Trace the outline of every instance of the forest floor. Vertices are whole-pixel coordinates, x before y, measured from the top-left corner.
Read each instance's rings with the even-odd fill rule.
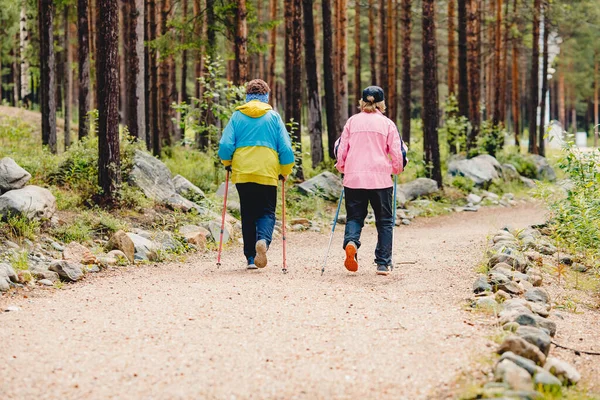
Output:
[[[398,265],[389,277],[376,276],[371,262],[377,234],[372,226],[364,228],[359,273],[351,274],[343,268],[342,227],[337,231],[325,276],[319,273],[329,237],[318,233],[291,233],[288,238],[288,275],[281,273],[281,240],[275,241],[269,253],[270,265],[264,270],[246,271],[239,243],[225,250],[223,265],[217,269],[213,252],[191,257],[186,261],[111,270],[62,289],[35,290],[24,296],[0,299],[0,307],[19,306],[19,311],[0,314],[0,343],[5,343],[0,354],[0,395],[3,399],[148,398],[173,399],[204,398],[388,398],[401,399],[456,398],[459,378],[481,370],[480,360],[493,353],[494,316],[465,311],[478,263],[482,260],[488,234],[508,224],[517,228],[544,221],[544,208],[532,202],[513,208],[484,208],[476,213],[462,213],[418,220],[410,226],[398,229],[395,239],[395,261],[417,263]],[[559,332],[576,337],[582,326],[560,327]],[[590,325],[593,337],[586,336],[586,342],[600,341],[600,329]],[[586,379],[594,376],[585,373],[585,365],[576,364]]]

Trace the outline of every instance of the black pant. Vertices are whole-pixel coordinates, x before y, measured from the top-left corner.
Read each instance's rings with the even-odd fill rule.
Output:
[[[244,254],[249,262],[253,262],[256,252],[255,248],[257,240],[265,240],[268,247],[271,242],[276,218],[275,215],[277,195],[277,186],[271,186],[254,183],[235,184],[240,198],[243,240],[244,244]]]
[[[393,223],[393,188],[377,189],[358,189],[344,188],[346,201],[347,222],[345,230],[344,249],[349,242],[353,242],[360,248],[360,237],[364,222],[368,212],[368,204],[370,203],[373,209],[375,215],[378,234],[378,241],[375,253],[375,262],[379,265],[391,265],[392,259]]]

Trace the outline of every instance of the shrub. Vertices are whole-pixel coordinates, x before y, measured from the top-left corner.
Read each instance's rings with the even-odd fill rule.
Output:
[[[471,179],[466,177],[460,176],[455,176],[452,180],[451,185],[456,188],[467,194],[471,192],[475,186],[475,182]]]
[[[513,165],[519,173],[521,175],[534,180],[537,176],[537,168],[534,162],[530,156],[519,153],[511,153],[507,155],[501,154],[498,158],[501,163],[507,163]]]
[[[14,240],[26,239],[35,240],[36,236],[39,232],[40,226],[40,222],[34,219],[30,219],[26,216],[21,214],[11,214],[6,217],[4,222],[0,225],[0,232],[2,231],[8,237]]]
[[[451,95],[446,102],[444,106],[445,123],[439,130],[442,137],[445,137],[451,153],[456,154],[463,152],[465,150],[467,137],[468,133],[471,128],[470,122],[467,117],[459,115],[458,103],[455,96]]]
[[[21,271],[29,269],[29,265],[28,252],[26,251],[19,251],[21,252],[16,252],[12,254],[9,260],[9,261],[11,265],[15,270],[16,271]]]

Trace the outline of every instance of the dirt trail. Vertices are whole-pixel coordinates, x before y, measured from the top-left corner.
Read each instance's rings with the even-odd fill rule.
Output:
[[[213,254],[191,257],[187,262],[127,269],[92,277],[65,290],[37,291],[35,297],[10,302],[22,310],[0,315],[0,399],[108,399],[276,398],[287,399],[366,398],[423,399],[449,383],[479,355],[489,354],[485,328],[465,323],[464,300],[469,294],[476,263],[481,259],[487,234],[507,224],[519,227],[543,221],[543,210],[532,204],[510,209],[485,209],[473,214],[459,214],[423,220],[397,230],[395,242],[395,261],[419,261],[414,265],[398,266],[390,277],[376,276],[371,262],[375,241],[374,228],[365,229],[360,271],[351,275],[342,268],[341,229],[337,232],[326,276],[320,277],[320,265],[327,243],[327,235],[311,233],[289,235],[289,275],[281,274],[280,241],[270,250],[271,264],[266,270],[245,271],[239,244],[226,252],[222,268],[216,269]]]

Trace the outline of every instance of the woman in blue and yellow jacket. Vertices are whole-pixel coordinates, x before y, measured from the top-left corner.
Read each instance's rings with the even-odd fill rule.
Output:
[[[218,153],[224,165],[232,171],[232,180],[235,184],[240,197],[244,254],[247,259],[248,269],[262,268],[267,265],[267,251],[271,242],[274,228],[278,180],[280,176],[285,177],[291,173],[295,161],[289,135],[279,114],[268,104],[270,88],[263,80],[257,79],[246,83],[246,103],[237,108],[223,132]]]

